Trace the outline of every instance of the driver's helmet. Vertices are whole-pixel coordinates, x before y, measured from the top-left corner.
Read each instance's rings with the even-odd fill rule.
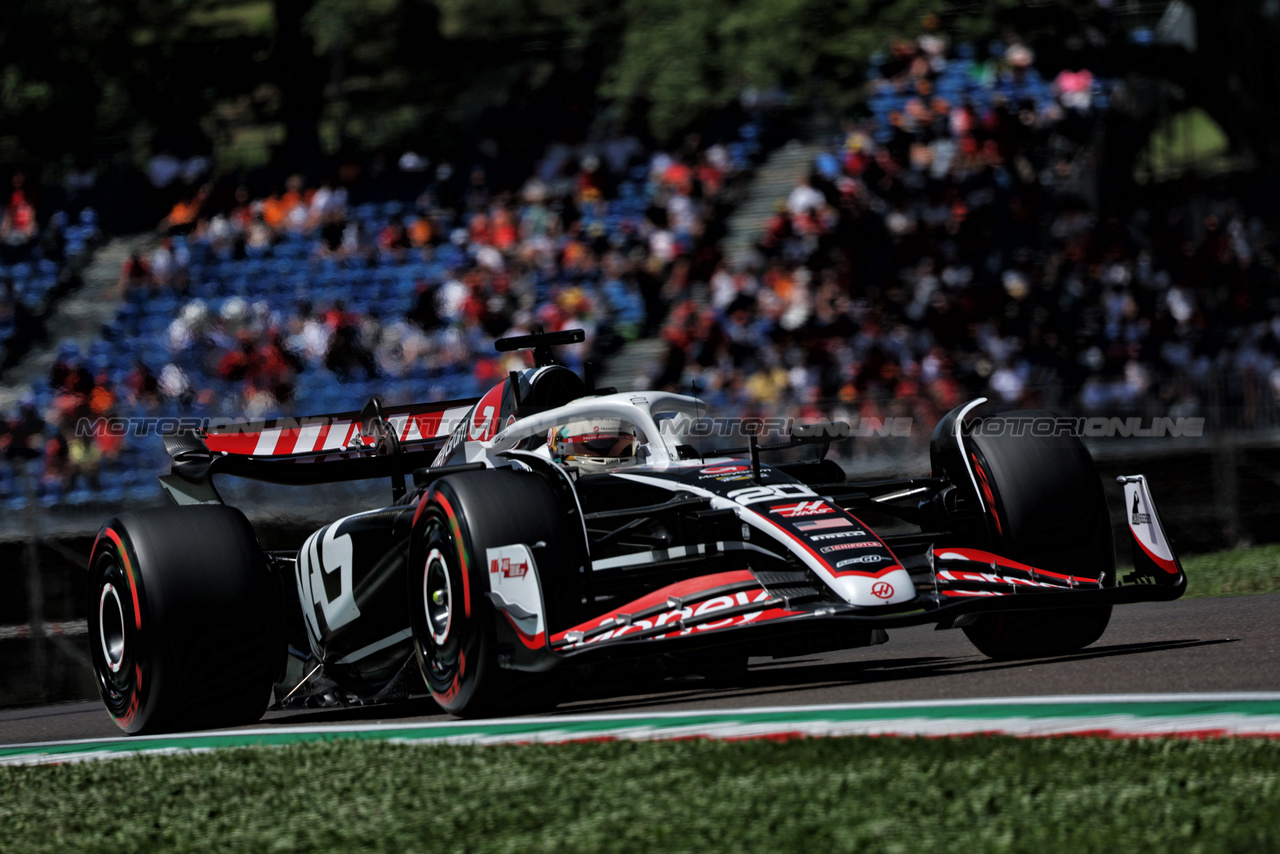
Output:
[[[572,421],[558,427],[551,428],[548,434],[548,445],[553,459],[558,462],[575,466],[584,474],[605,471],[635,463],[638,440],[637,432],[633,425],[619,418],[591,418]]]

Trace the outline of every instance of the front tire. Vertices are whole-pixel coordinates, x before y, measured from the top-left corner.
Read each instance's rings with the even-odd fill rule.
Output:
[[[185,506],[124,513],[109,521],[102,529],[90,555],[87,610],[92,666],[101,697],[118,727],[130,734],[228,726],[255,721],[262,715],[285,656],[278,590],[247,519],[239,511],[223,506]]]
[[[1021,562],[1047,570],[1102,580],[1104,585],[1115,584],[1115,554],[1110,519],[1101,481],[1088,451],[1076,435],[1037,436],[1025,427],[1029,418],[1054,418],[1048,412],[1026,412],[984,420],[983,428],[965,441],[987,512],[988,535],[992,550]],[[990,658],[1004,660],[1057,655],[1077,651],[1099,640],[1109,623],[1111,605],[982,614],[962,630],[975,647]],[[1010,428],[1015,421],[1025,422],[1021,431]]]
[[[496,623],[501,616],[490,600],[486,550],[501,545],[543,543],[535,556],[545,604],[544,623],[565,619],[573,607],[574,582],[568,574],[577,570],[575,542],[582,539],[581,531],[574,531],[557,495],[540,476],[525,472],[489,470],[444,477],[424,496],[412,539],[408,590],[416,654],[422,675],[435,701],[446,713],[466,717],[531,712],[554,708],[566,690],[569,676],[566,667],[535,674],[500,667]]]

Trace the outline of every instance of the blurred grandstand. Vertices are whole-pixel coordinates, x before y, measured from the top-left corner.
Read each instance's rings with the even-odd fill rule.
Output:
[[[773,216],[749,236],[750,251],[726,254],[722,231],[729,187],[760,195],[747,173],[762,157],[763,112],[718,139],[689,138],[679,149],[655,150],[628,136],[551,147],[523,182],[504,190],[481,167],[458,171],[406,151],[374,194],[362,172],[311,184],[300,174],[257,199],[244,187],[192,182],[139,252],[125,261],[112,294],[119,307],[87,347],[68,340],[45,375],[4,418],[7,461],[0,463],[0,500],[7,509],[99,506],[151,500],[167,460],[155,437],[76,436],[76,423],[106,417],[229,416],[253,419],[355,409],[374,393],[391,402],[476,396],[514,365],[492,354],[492,339],[530,326],[587,328],[587,343],[564,354],[572,366],[639,351],[635,343],[659,336],[662,356],[642,371],[656,387],[698,391],[721,413],[885,422],[913,418],[912,435],[838,450],[844,461],[922,451],[935,419],[966,398],[983,393],[1002,405],[1113,415],[1211,415],[1234,427],[1280,426],[1280,305],[1276,304],[1275,231],[1223,182],[1180,185],[1173,204],[1137,208],[1121,219],[1096,215],[1097,139],[1106,131],[1114,84],[1080,67],[1042,75],[1030,46],[1012,38],[979,49],[928,29],[918,39],[895,39],[871,62],[866,109],[834,131],[817,126],[818,153],[775,199]],[[46,216],[60,250],[28,234],[23,250],[4,259],[0,320],[18,337],[71,263],[93,244],[94,213]],[[25,455],[35,490],[25,491],[11,461]]]
[[[1179,185],[1180,199],[1164,208],[1156,194],[1125,221],[1097,218],[1092,203],[1094,140],[1106,125],[1110,85],[1084,69],[1063,71],[1048,81],[1035,69],[1032,49],[1018,40],[992,44],[985,54],[928,32],[916,41],[899,41],[872,63],[867,117],[848,121],[783,197],[750,254],[713,274],[708,299],[675,305],[664,327],[668,358],[655,383],[667,387],[698,385],[719,410],[843,419],[914,418],[913,447],[919,452],[938,416],[979,393],[1006,407],[1046,407],[1085,415],[1210,417],[1214,427],[1274,429],[1279,423],[1280,347],[1274,260],[1276,234],[1221,183]]]
[[[358,182],[309,188],[295,175],[280,192],[255,200],[241,187],[222,205],[205,184],[179,200],[160,225],[151,252],[135,252],[124,262],[114,292],[120,308],[87,348],[63,341],[46,381],[36,383],[7,422],[8,457],[29,456],[41,507],[109,505],[154,499],[167,459],[156,436],[115,435],[99,427],[86,436],[85,425],[116,417],[154,426],[156,418],[187,416],[265,418],[356,409],[374,393],[389,403],[478,396],[524,357],[498,359],[491,340],[536,322],[548,329],[585,327],[587,341],[560,354],[576,369],[656,329],[664,314],[672,269],[698,264],[708,222],[725,187],[745,170],[759,149],[761,118],[742,124],[731,139],[674,153],[643,151],[632,137],[550,150],[518,192],[492,192],[480,168],[459,186],[447,168],[427,171],[410,162],[390,200],[354,202],[368,190]],[[10,511],[23,508],[29,497],[8,462],[0,464],[0,499]]]

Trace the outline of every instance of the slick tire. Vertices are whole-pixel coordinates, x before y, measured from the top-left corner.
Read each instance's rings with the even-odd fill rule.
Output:
[[[229,726],[258,720],[265,711],[273,684],[284,665],[286,649],[282,631],[280,592],[246,517],[237,510],[222,506],[183,506],[122,513],[102,528],[91,552],[87,593],[88,630],[95,681],[109,713],[123,732],[135,734]]]
[[[487,596],[490,589],[485,556],[488,548],[517,543],[546,545],[537,550],[537,566],[549,622],[565,611],[577,579],[564,577],[566,569],[576,570],[579,562],[571,544],[582,539],[581,532],[571,530],[557,494],[537,474],[504,470],[488,470],[447,476],[436,482],[423,498],[412,536],[407,595],[411,611],[415,651],[426,686],[443,711],[463,718],[524,713],[553,709],[567,689],[572,669],[562,666],[539,674],[500,668],[496,621],[503,618]]]
[[[984,429],[967,438],[966,444],[988,515],[988,529],[993,550],[1016,560],[1051,571],[1101,579],[1104,585],[1115,584],[1115,555],[1112,531],[1103,487],[1088,451],[1077,436],[1035,436],[1029,430],[989,429],[1015,420],[1054,416],[1047,412],[1023,412],[984,420]],[[976,648],[990,658],[1003,660],[1057,655],[1077,651],[1097,641],[1106,629],[1111,613],[1111,605],[1031,611],[985,613],[962,629]]]

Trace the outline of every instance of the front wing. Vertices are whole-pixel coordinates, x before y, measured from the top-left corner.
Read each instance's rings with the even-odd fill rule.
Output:
[[[1052,609],[1174,600],[1183,594],[1187,578],[1166,536],[1143,475],[1118,478],[1124,486],[1126,515],[1134,561],[1133,571],[1118,579],[1066,575],[1039,569],[983,550],[947,547],[934,549],[928,577],[919,578],[914,600],[871,608],[834,601],[808,573],[744,569],[684,579],[563,632],[522,632],[521,622],[504,613],[498,624],[511,627],[519,639],[524,662],[514,666],[542,669],[557,659],[581,661],[767,640],[816,632],[859,632],[934,623],[941,629],[955,627],[963,616],[995,611]],[[502,596],[493,597],[500,613],[504,612]],[[526,607],[514,616],[528,618]],[[543,660],[535,665],[529,654]]]

